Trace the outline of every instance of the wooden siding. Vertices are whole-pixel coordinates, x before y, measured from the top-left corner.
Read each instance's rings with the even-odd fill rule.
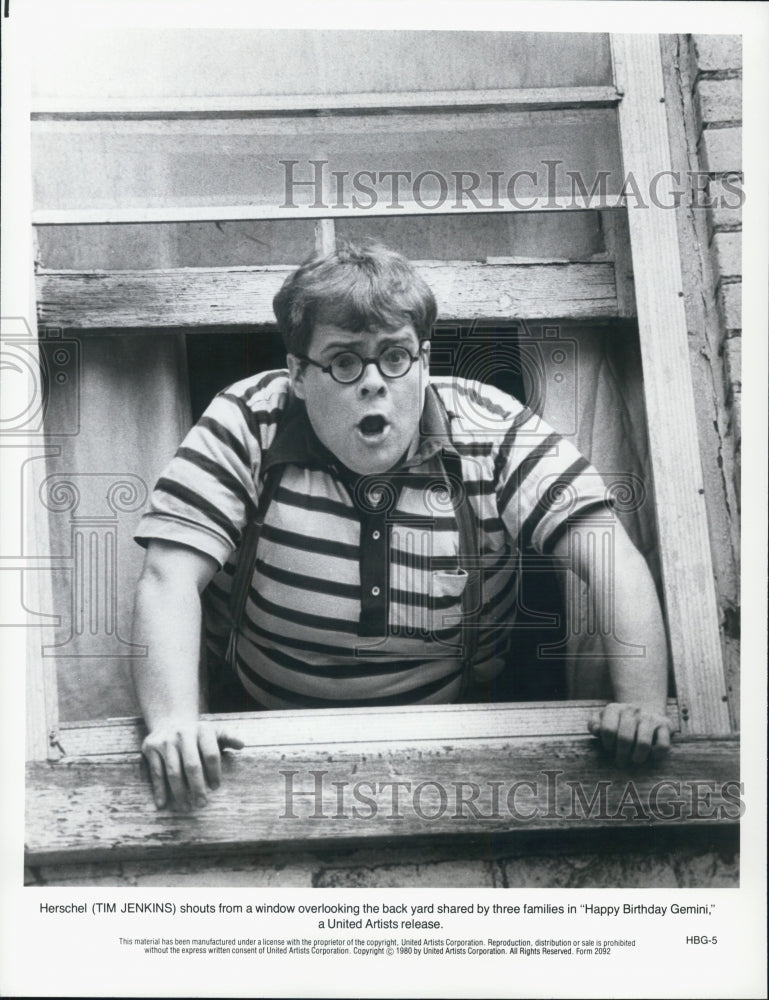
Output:
[[[177,269],[147,271],[82,272],[38,272],[38,322],[75,329],[137,327],[151,328],[238,324],[258,325],[275,323],[271,301],[291,269],[276,267],[257,268]],[[618,313],[612,263],[498,263],[492,264],[428,262],[418,266],[439,301],[441,319],[538,319],[612,317]]]

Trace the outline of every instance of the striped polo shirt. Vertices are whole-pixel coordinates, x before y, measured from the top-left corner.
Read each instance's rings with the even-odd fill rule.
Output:
[[[516,612],[522,555],[549,552],[571,519],[607,502],[605,486],[594,468],[566,441],[517,400],[485,384],[461,379],[433,379],[427,391],[416,451],[394,471],[362,477],[343,467],[316,437],[302,403],[291,395],[286,370],[245,379],[220,393],[187,436],[156,485],[135,538],[143,545],[153,538],[180,543],[212,556],[221,565],[205,594],[207,642],[221,656],[229,630],[227,607],[236,562],[237,548],[249,516],[253,515],[266,473],[277,480],[264,522],[237,648],[237,674],[250,697],[266,709],[451,702],[459,698],[465,647],[462,596],[470,571],[478,574],[478,606],[470,621],[475,631],[472,672],[477,680],[489,680],[505,666]],[[477,527],[477,552],[461,554],[455,504],[467,503]],[[461,482],[451,481],[453,468],[461,469]]]

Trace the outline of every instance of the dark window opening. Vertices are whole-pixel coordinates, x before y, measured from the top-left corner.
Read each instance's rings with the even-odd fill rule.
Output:
[[[541,570],[527,574],[521,585],[521,599],[506,669],[493,681],[472,691],[471,700],[481,702],[560,700],[567,698],[565,658],[543,658],[538,654],[541,645],[556,645],[563,640],[566,620],[563,596],[555,574],[544,562]],[[460,324],[440,323],[434,332],[431,357],[431,373],[436,376],[455,375],[487,382],[538,409],[543,391],[535,356],[538,350],[525,323]],[[231,384],[263,370],[285,367],[285,354],[279,334],[273,330],[221,329],[187,335],[187,350],[192,418],[197,421],[214,395]],[[248,710],[253,707],[242,689],[219,678],[209,685],[210,711]]]

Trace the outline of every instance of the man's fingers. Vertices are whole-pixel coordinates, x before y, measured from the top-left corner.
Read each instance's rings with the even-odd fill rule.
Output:
[[[616,760],[619,765],[623,766],[630,762],[635,747],[640,711],[632,706],[624,705],[619,715],[619,720],[616,735]]]
[[[221,767],[220,744],[217,733],[208,727],[202,726],[199,731],[198,744],[201,758],[205,769],[205,773],[209,786],[213,789],[217,789],[221,782]]]
[[[669,720],[665,719],[658,724],[653,744],[651,750],[652,759],[656,761],[663,757],[670,751],[671,745],[671,728]]]
[[[184,775],[189,791],[189,800],[194,807],[203,807],[206,803],[206,788],[196,731],[182,730],[179,735],[181,758]]]
[[[221,729],[214,730],[207,726],[201,726],[198,739],[200,753],[208,783],[212,789],[218,788],[221,782],[221,755],[220,751],[227,748],[232,749],[242,749],[245,744],[242,740]]]
[[[620,716],[620,711],[624,706],[614,703],[606,706],[601,714],[600,729],[600,736],[604,748],[609,754],[613,755],[617,744],[617,731],[619,726]]]
[[[646,711],[641,707],[626,703],[610,703],[600,711],[591,715],[588,722],[588,730],[601,741],[604,750],[621,766],[644,763],[648,758],[655,762],[669,752],[671,744],[671,727],[669,719],[660,713]]]
[[[165,772],[161,755],[154,747],[145,745],[141,750],[147,762],[155,804],[158,809],[162,809],[166,805],[168,796],[167,796]]]
[[[183,777],[180,757],[174,742],[170,739],[154,740],[150,737],[144,740],[142,751],[148,764],[155,805],[159,808],[174,804],[179,808],[187,809],[187,795]]]
[[[169,739],[162,744],[161,751],[165,767],[166,775],[172,798],[176,807],[185,811],[189,809],[189,804],[180,755],[175,742]]]
[[[222,729],[217,729],[216,733],[216,737],[218,744],[221,749],[227,748],[234,749],[242,749],[245,745],[244,741],[239,738],[234,736]]]
[[[144,741],[142,751],[147,761],[154,800],[157,808],[172,805],[187,812],[191,807],[198,808],[206,806],[208,786],[218,788],[221,782],[221,748],[241,749],[244,745],[242,740],[208,723],[183,722],[179,723],[170,722],[148,734]]]
[[[658,725],[658,720],[651,716],[642,714],[638,720],[635,745],[633,749],[631,759],[633,763],[638,764],[642,763],[647,760],[650,756],[655,733]]]

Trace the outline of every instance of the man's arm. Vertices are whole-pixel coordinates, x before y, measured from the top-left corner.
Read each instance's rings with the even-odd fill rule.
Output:
[[[607,526],[605,513],[587,515],[560,538],[553,552],[563,566],[576,572],[588,586],[595,610],[599,632],[603,637],[615,701],[591,719],[590,730],[601,739],[606,750],[615,756],[618,764],[641,763],[649,757],[664,754],[670,747],[670,723],[666,716],[668,657],[663,619],[654,584],[645,561],[617,519]],[[576,531],[580,536],[580,544],[572,546],[569,539]],[[586,544],[592,534],[594,545]],[[605,620],[613,613],[613,622]],[[628,649],[624,643],[637,647]]]
[[[134,619],[134,641],[147,647],[147,657],[133,659],[133,679],[149,734],[144,741],[142,751],[148,763],[155,802],[159,809],[171,801],[181,810],[206,805],[206,784],[214,789],[219,786],[221,774],[220,747],[240,748],[243,743],[210,724],[199,721],[200,700],[198,668],[200,652],[201,615],[200,594],[218,569],[216,561],[209,556],[175,543],[153,540],[149,544],[137,589]]]

